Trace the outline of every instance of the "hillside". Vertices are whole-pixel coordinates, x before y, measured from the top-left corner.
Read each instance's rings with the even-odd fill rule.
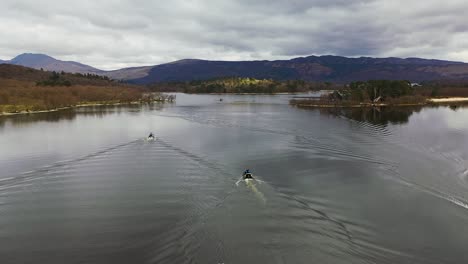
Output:
[[[3,61],[7,63],[21,65],[38,69],[82,73],[89,73],[108,76],[110,78],[118,80],[125,80],[137,84],[145,84],[180,81],[205,80],[230,77],[282,80],[303,80],[307,81],[345,83],[353,81],[361,81],[377,79],[400,80],[404,79],[413,82],[418,82],[436,80],[468,80],[468,64],[460,62],[413,58],[373,58],[369,57],[351,58],[336,56],[313,56],[297,58],[287,60],[265,61],[215,61],[191,59],[181,60],[169,63],[152,66],[133,67],[110,71],[104,71],[76,62],[57,60],[49,56],[40,54],[22,54],[9,61]]]
[[[55,109],[63,107],[70,107],[78,104],[113,103],[117,103],[132,102],[141,100],[147,90],[139,86],[124,84],[110,80],[108,77],[90,74],[78,74],[52,72],[37,70],[21,66],[6,64],[0,65],[0,116],[4,113],[13,113]]]
[[[0,63],[6,63],[15,65],[19,65],[36,69],[43,69],[49,71],[63,71],[73,73],[94,73],[96,74],[104,72],[88,65],[87,65],[72,61],[64,61],[58,60],[47,55],[41,54],[36,54],[26,53],[17,56],[9,61],[0,61]]]
[[[325,81],[346,83],[352,81],[376,79],[385,79],[396,80],[405,79],[413,82],[444,79],[468,79],[468,63],[410,58],[406,59],[392,58],[350,58],[335,56],[311,56],[303,58],[297,58],[289,60],[269,61],[218,61],[196,60],[184,60],[172,63],[158,65],[152,68],[145,77],[130,80],[135,83],[144,84],[159,82],[199,80],[233,76],[234,77],[249,77],[259,79],[289,80],[298,79],[309,81]]]
[[[10,79],[19,81],[38,82],[49,80],[52,76],[54,72],[38,70],[22,66],[7,64],[0,64],[0,78],[6,79]],[[75,74],[62,72],[60,73],[57,72],[61,80],[65,80],[69,81],[71,85],[80,85],[103,86],[128,86],[115,81],[110,80],[108,77],[92,74],[83,74],[77,73]]]
[[[144,66],[140,67],[137,67],[125,68],[117,70],[110,71],[106,71],[103,75],[107,76],[112,79],[119,80],[129,80],[133,79],[142,78],[148,75],[148,73],[151,69],[151,68],[155,66]]]

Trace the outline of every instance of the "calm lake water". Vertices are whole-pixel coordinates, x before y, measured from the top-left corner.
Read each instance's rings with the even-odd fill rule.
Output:
[[[0,118],[0,263],[322,263],[468,263],[468,108],[426,108],[330,110],[299,109],[288,105],[289,95],[267,96],[248,96],[190,95],[178,94],[177,103],[147,106],[82,108],[68,111]],[[246,167],[253,171],[256,182],[237,182]],[[159,137],[155,142],[146,141],[144,137],[152,131]]]

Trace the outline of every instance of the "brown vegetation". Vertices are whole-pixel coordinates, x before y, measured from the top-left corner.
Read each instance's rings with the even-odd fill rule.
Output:
[[[11,113],[16,112],[24,112],[46,110],[54,109],[73,106],[80,104],[99,103],[125,103],[141,100],[147,89],[141,87],[124,84],[110,80],[106,77],[88,74],[73,74],[42,71],[15,65],[0,65],[0,113],[5,112]]]
[[[140,100],[145,90],[141,88],[120,86],[122,87],[99,87],[87,85],[75,85],[70,87],[62,86],[36,86],[34,82],[22,81],[0,78],[0,112],[11,112],[34,111],[53,109],[72,106],[85,103],[125,103]]]
[[[422,86],[416,87],[415,94],[419,95],[433,98],[456,97],[468,97],[468,80],[440,80],[436,81],[424,82],[423,81]]]
[[[69,82],[72,85],[100,86],[123,86],[121,85],[131,86],[127,84],[123,84],[120,82],[112,80],[105,76],[101,76],[94,74],[84,74],[76,73],[76,74],[61,72],[52,72],[34,69],[26,67],[16,65],[4,64],[0,64],[0,78],[8,79],[12,79],[22,81],[29,81],[38,83],[42,83],[58,77],[60,80]]]
[[[418,94],[422,96],[438,98],[443,97],[468,97],[468,87],[458,87],[449,86],[445,87],[423,87],[419,88],[416,90],[416,94]]]

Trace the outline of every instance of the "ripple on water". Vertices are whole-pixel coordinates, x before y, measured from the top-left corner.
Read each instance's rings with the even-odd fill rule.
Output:
[[[464,255],[455,249],[431,246],[454,241],[452,237],[444,241],[445,236],[455,236],[466,217],[464,198],[449,180],[453,171],[439,171],[438,167],[451,168],[444,162],[453,161],[460,165],[456,171],[458,179],[466,179],[464,152],[448,151],[440,144],[429,144],[434,152],[424,155],[431,148],[397,139],[404,134],[397,126],[384,126],[339,118],[331,120],[307,119],[307,112],[294,112],[299,118],[289,115],[287,105],[273,115],[270,108],[261,105],[237,106],[227,106],[228,111],[220,111],[224,105],[213,107],[181,107],[163,114],[186,120],[183,127],[191,129],[162,136],[162,140],[151,142],[139,140],[103,149],[80,158],[60,162],[18,176],[13,174],[0,181],[0,237],[3,242],[0,254],[15,263],[29,262],[62,263],[64,258],[86,263],[308,263],[448,263],[450,253],[455,253],[454,259]],[[234,185],[239,175],[232,173],[251,163],[263,183]],[[420,205],[440,200],[444,204],[420,213]],[[454,232],[438,223],[456,223]],[[424,212],[430,219],[420,226]],[[454,212],[450,221],[442,222],[450,212]],[[447,231],[439,236],[431,234],[435,231]],[[411,204],[417,197],[424,202]],[[440,222],[430,225],[437,215]],[[464,137],[460,132],[451,136]],[[438,198],[426,200],[428,196]]]
[[[181,150],[162,142],[145,142],[140,140],[110,148],[73,160],[57,163],[17,177],[3,180],[0,196],[2,198],[0,228],[2,237],[11,241],[10,250],[18,251],[20,246],[24,243],[24,249],[32,251],[42,247],[41,240],[47,236],[56,238],[47,242],[58,247],[62,242],[73,243],[76,251],[84,250],[91,244],[101,241],[102,254],[115,252],[121,250],[130,254],[140,252],[140,258],[146,257],[147,249],[169,244],[168,240],[160,239],[167,230],[174,236],[207,210],[216,206],[225,194],[217,173],[211,163],[196,155]],[[169,249],[187,251],[196,244],[194,240],[182,247]],[[37,254],[52,254],[52,251],[43,250]],[[50,229],[48,235],[40,230]],[[107,245],[103,241],[116,241]],[[88,234],[83,239],[82,234]]]

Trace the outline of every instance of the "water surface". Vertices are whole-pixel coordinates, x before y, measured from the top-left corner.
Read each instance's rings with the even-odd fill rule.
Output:
[[[289,95],[268,96],[232,95],[179,95],[175,104],[143,106],[82,108],[58,112],[0,118],[0,263],[464,263],[468,258],[466,247],[468,239],[468,109],[455,107],[387,109],[315,110],[288,106]],[[247,168],[251,169],[259,182],[238,182],[241,172]],[[143,138],[151,131],[157,135],[157,141],[149,142]]]

